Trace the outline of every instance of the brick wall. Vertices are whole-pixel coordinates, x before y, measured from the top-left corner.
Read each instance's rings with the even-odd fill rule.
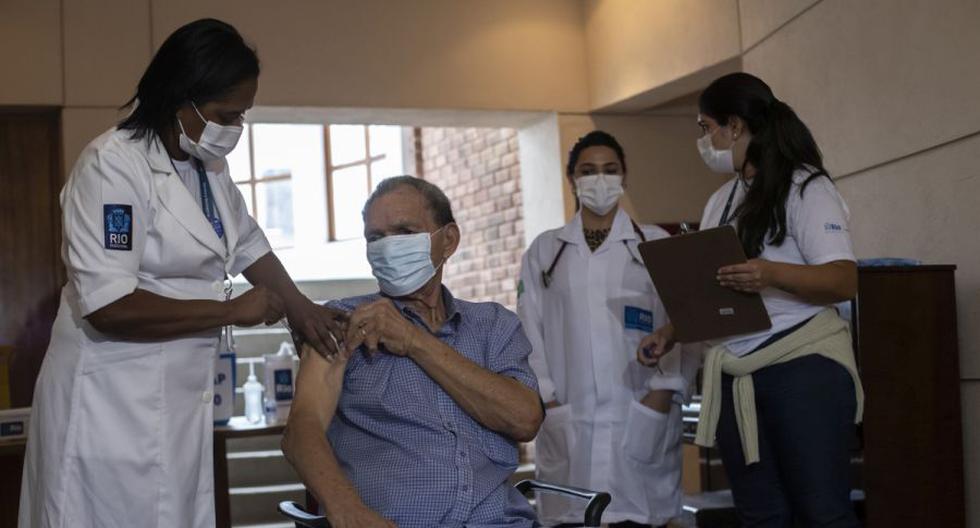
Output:
[[[437,185],[446,193],[452,203],[456,219],[462,233],[461,246],[447,264],[444,282],[458,298],[469,300],[498,302],[512,309],[516,307],[517,289],[524,238],[517,133],[511,129],[456,128],[422,128],[417,152],[421,161],[420,176]]]

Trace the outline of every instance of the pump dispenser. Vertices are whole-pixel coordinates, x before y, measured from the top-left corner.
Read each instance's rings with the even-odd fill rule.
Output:
[[[262,384],[258,382],[254,372],[254,362],[249,362],[249,374],[246,382],[244,385],[245,407],[245,413],[247,421],[252,424],[258,423],[262,420],[263,412],[262,396],[263,392],[263,388]]]

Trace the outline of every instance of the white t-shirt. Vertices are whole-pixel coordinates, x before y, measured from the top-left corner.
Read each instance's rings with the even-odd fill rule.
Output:
[[[202,197],[200,187],[199,175],[193,161],[190,159],[182,161],[181,160],[171,159],[172,162],[181,180],[190,193],[198,205],[202,205]]]
[[[793,175],[793,183],[787,198],[786,211],[787,233],[781,246],[766,244],[759,258],[771,261],[796,264],[819,265],[841,260],[856,261],[849,233],[849,210],[831,180],[823,176],[815,178],[807,185],[801,197],[800,188],[811,172],[798,169]],[[772,327],[766,331],[729,337],[709,343],[713,345],[724,344],[733,355],[742,356],[750,352],[772,335],[792,327],[819,313],[826,306],[810,304],[783,290],[769,288],[760,292],[772,322]],[[738,185],[729,213],[730,217],[744,199],[746,187],[738,178],[733,178],[714,193],[706,205],[701,222],[701,229],[718,227],[733,186]]]

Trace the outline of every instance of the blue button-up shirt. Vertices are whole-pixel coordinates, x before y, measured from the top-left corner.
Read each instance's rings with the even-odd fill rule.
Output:
[[[365,504],[402,528],[497,527],[535,527],[534,514],[526,499],[507,482],[518,464],[518,448],[516,442],[479,424],[411,359],[382,352],[369,358],[361,349],[349,360],[336,413],[327,433],[335,455]],[[454,299],[447,289],[442,290],[448,319],[434,335],[466,358],[495,373],[516,379],[537,393],[537,381],[527,359],[532,349],[516,315],[497,303],[472,303]],[[349,311],[362,304],[380,299],[379,294],[330,302],[330,306]],[[394,302],[403,315],[414,324],[428,330],[423,320],[403,303]]]

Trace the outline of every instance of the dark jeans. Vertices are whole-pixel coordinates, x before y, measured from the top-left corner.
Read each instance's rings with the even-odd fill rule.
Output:
[[[794,520],[803,527],[859,527],[850,498],[850,442],[854,435],[855,389],[848,371],[836,362],[818,355],[813,355],[767,367],[753,374],[759,429],[758,433],[760,462],[746,466],[736,423],[732,394],[733,378],[725,374],[722,379],[722,408],[717,431],[717,439],[741,524],[746,527],[782,528],[794,526]]]

